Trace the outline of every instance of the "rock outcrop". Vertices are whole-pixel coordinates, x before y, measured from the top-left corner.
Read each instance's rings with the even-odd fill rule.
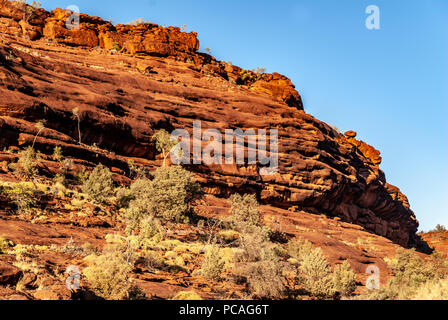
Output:
[[[255,192],[263,204],[289,209],[291,216],[303,211],[341,218],[347,222],[361,225],[369,231],[388,238],[404,246],[419,246],[419,239],[416,235],[418,223],[405,196],[395,187],[388,184],[379,166],[381,158],[377,150],[363,142],[356,140],[354,132],[341,135],[329,126],[304,112],[300,96],[288,78],[278,74],[260,74],[218,61],[209,55],[198,52],[199,44],[195,33],[186,33],[175,27],[164,28],[148,23],[135,26],[123,25],[115,26],[96,17],[81,16],[80,30],[69,30],[65,28],[66,11],[58,9],[50,13],[40,10],[36,17],[25,24],[10,1],[0,1],[0,30],[8,30],[0,38],[0,149],[31,143],[36,133],[35,122],[46,119],[46,127],[37,139],[36,146],[42,153],[51,154],[55,145],[63,147],[64,154],[74,159],[77,165],[90,166],[100,162],[114,168],[117,176],[124,176],[128,170],[127,159],[132,158],[151,169],[159,163],[151,137],[156,130],[182,128],[192,131],[194,121],[201,120],[203,129],[216,128],[222,132],[227,128],[279,129],[279,171],[271,175],[260,175],[263,165],[193,165],[188,168],[195,173],[207,192],[218,197],[226,197],[235,192]],[[73,108],[80,109],[83,144],[77,143],[77,124],[72,117]],[[0,161],[10,162],[15,160],[5,153]],[[30,35],[31,25],[43,33]]]

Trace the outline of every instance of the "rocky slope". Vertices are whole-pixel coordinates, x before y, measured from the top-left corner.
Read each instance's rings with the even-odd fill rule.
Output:
[[[51,154],[54,146],[62,146],[65,154],[74,159],[77,166],[92,166],[100,161],[112,168],[117,178],[126,181],[127,160],[131,158],[150,169],[159,163],[151,137],[155,130],[182,128],[192,130],[193,121],[201,120],[203,129],[268,128],[279,129],[279,172],[269,176],[260,175],[261,165],[190,166],[209,194],[221,198],[236,192],[256,193],[263,204],[287,210],[292,217],[307,213],[323,214],[362,226],[368,231],[387,238],[403,246],[421,246],[417,233],[418,223],[406,197],[395,187],[388,184],[380,168],[381,158],[377,150],[365,143],[357,140],[355,131],[343,135],[305,112],[299,94],[287,77],[277,74],[258,74],[215,59],[209,55],[198,52],[199,43],[195,33],[186,33],[175,27],[164,28],[153,24],[114,25],[99,18],[81,15],[80,29],[68,30],[64,24],[70,13],[58,9],[50,12],[40,9],[25,23],[21,8],[17,3],[2,0],[0,6],[0,149],[31,144],[37,132],[35,122],[45,120],[46,128],[37,139],[35,147],[45,154]],[[16,156],[4,151],[1,155],[3,177],[10,175],[8,163],[16,161]],[[72,116],[73,108],[79,108],[82,118],[81,124],[83,144],[77,142],[77,123]],[[53,171],[50,158],[44,170]]]

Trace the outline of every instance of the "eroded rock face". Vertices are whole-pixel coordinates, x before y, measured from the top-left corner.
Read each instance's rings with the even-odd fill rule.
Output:
[[[349,131],[345,133],[345,135],[348,141],[354,146],[368,159],[375,165],[380,165],[382,161],[381,152],[377,150],[373,147],[362,141],[360,141],[356,139],[357,133],[353,131]]]
[[[21,35],[33,41],[42,38],[70,46],[79,46],[91,48],[99,47],[105,50],[119,51],[133,55],[146,55],[162,57],[173,57],[181,61],[194,63],[197,70],[207,70],[207,72],[227,79],[237,77],[240,81],[242,69],[226,69],[226,63],[216,61],[213,57],[197,52],[199,48],[199,41],[195,32],[183,32],[177,27],[163,27],[150,23],[141,23],[137,25],[115,25],[98,17],[93,17],[83,14],[79,15],[79,28],[67,28],[67,21],[73,24],[74,20],[70,18],[73,13],[63,9],[56,9],[49,13],[42,9],[33,10],[32,15],[24,21],[23,5],[13,1],[0,0],[0,31],[15,36]],[[261,81],[254,79],[242,81],[256,91],[266,93],[299,109],[303,109],[301,98],[291,81],[286,76],[276,74],[264,74]]]
[[[278,74],[254,74],[197,52],[198,44],[196,35],[181,32],[176,28],[163,28],[150,24],[135,26],[114,26],[97,18],[91,18],[77,31],[66,30],[61,23],[65,16],[59,11],[53,11],[45,21],[42,39],[34,42],[9,34],[0,43],[0,151],[5,147],[26,145],[32,142],[36,133],[35,122],[45,118],[47,127],[36,141],[36,147],[44,153],[51,154],[55,145],[62,146],[65,155],[74,159],[78,165],[91,166],[99,162],[114,168],[117,177],[128,171],[127,160],[131,158],[151,169],[160,164],[151,137],[155,130],[180,128],[192,131],[193,121],[201,120],[203,129],[216,128],[222,132],[226,129],[263,129],[270,128],[279,130],[279,169],[277,173],[267,176],[260,175],[261,165],[192,165],[188,168],[194,172],[209,194],[224,198],[236,192],[257,194],[262,203],[286,209],[293,215],[303,211],[341,218],[345,221],[361,225],[370,231],[386,237],[403,246],[418,245],[417,229],[418,223],[405,196],[396,188],[388,184],[379,166],[381,159],[379,152],[372,147],[355,139],[356,134],[341,135],[329,126],[304,112],[300,96],[289,79]],[[72,111],[76,106],[82,114],[81,126],[84,145],[77,144],[77,124],[72,117]],[[121,47],[122,53],[100,52],[91,48],[99,45],[107,49],[114,47],[116,42]],[[94,144],[107,152],[86,147]],[[48,37],[59,43],[48,43]],[[5,155],[4,162],[13,161]]]

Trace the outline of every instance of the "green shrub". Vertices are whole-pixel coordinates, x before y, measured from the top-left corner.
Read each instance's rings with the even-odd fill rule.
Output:
[[[306,290],[313,296],[325,298],[332,297],[334,294],[332,279],[331,269],[320,248],[316,248],[309,253],[304,255],[300,255],[299,265],[300,279]]]
[[[195,200],[202,195],[199,184],[194,182],[192,174],[180,166],[174,166],[167,168],[163,167],[156,170],[153,174],[153,180],[145,179],[139,179],[131,185],[129,195],[130,199],[127,211],[128,220],[137,220],[144,216],[148,215],[165,220],[172,221],[185,222],[192,212],[192,205]]]
[[[151,271],[158,270],[162,269],[165,265],[164,257],[158,253],[153,251],[146,251],[144,257],[145,265],[147,269]]]
[[[388,263],[393,275],[385,287],[380,289],[369,292],[361,298],[373,300],[408,300],[412,298],[417,290],[428,283],[433,281],[436,282],[445,277],[448,271],[446,260],[438,255],[434,255],[425,261],[420,258],[413,250],[398,249],[395,258],[391,259]]]
[[[435,276],[432,268],[428,265],[412,251],[408,250],[400,249],[397,252],[396,258],[390,261],[389,265],[394,276],[389,283],[390,288],[402,289],[397,291],[399,296],[403,294],[405,295],[406,288],[413,289],[417,288],[429,280],[433,280]]]
[[[239,233],[238,242],[238,249],[234,255],[234,273],[237,279],[240,279],[246,282],[248,292],[254,297],[263,298],[280,298],[284,296],[285,291],[283,271],[284,273],[284,265],[277,253],[276,246],[269,241],[269,234],[265,228],[263,228],[258,211],[258,203],[255,195],[244,195],[234,194],[229,199],[232,214],[231,221],[232,227]]]
[[[352,269],[348,261],[344,261],[342,265],[336,266],[332,276],[332,280],[334,291],[341,294],[343,296],[348,296],[352,294],[356,289],[356,274]]]
[[[148,177],[149,173],[147,169],[143,167],[136,165],[134,160],[130,159],[132,160],[128,160],[128,165],[130,174],[130,178],[134,179],[134,178],[138,179]]]
[[[196,292],[192,291],[181,291],[179,292],[170,299],[173,300],[179,300],[177,301],[184,300],[202,300],[202,299]]]
[[[113,195],[114,189],[111,171],[106,167],[101,164],[97,165],[92,172],[84,182],[82,186],[82,192],[86,194],[94,201],[100,203],[104,203]]]
[[[448,300],[448,279],[441,280],[433,280],[427,282],[416,290],[412,297],[412,300]]]
[[[255,196],[247,194],[243,196],[238,194],[234,194],[229,198],[229,202],[231,206],[231,210],[230,211],[232,215],[231,222],[234,229],[239,232],[244,232],[246,228],[259,227],[262,225],[258,210],[259,205]]]
[[[30,183],[22,182],[20,183],[12,184],[11,186],[7,186],[3,188],[3,192],[10,200],[13,203],[17,206],[17,211],[20,213],[25,213],[29,211],[37,205],[35,200],[36,196],[36,189],[34,185]]]
[[[288,242],[287,249],[289,255],[300,262],[301,258],[306,256],[310,254],[313,250],[313,246],[312,246],[311,242],[299,238],[297,239],[293,239]]]
[[[58,162],[62,162],[64,158],[62,152],[62,148],[60,146],[56,146],[54,147],[53,156],[53,160],[57,161]]]
[[[29,180],[38,174],[38,165],[41,158],[41,153],[37,152],[30,146],[23,150],[19,152],[19,158],[17,163],[11,165],[13,170],[21,174],[25,175]]]
[[[109,243],[104,249],[102,255],[93,254],[85,258],[90,265],[82,271],[90,285],[94,293],[99,296],[109,300],[116,300],[129,299],[132,291],[132,283],[129,275],[132,270],[135,260],[133,249],[129,244],[128,240],[117,237],[123,241],[121,243],[112,237],[115,243],[108,238]]]
[[[11,243],[3,238],[4,237],[0,237],[0,254],[4,254],[8,253],[10,246]]]
[[[204,277],[215,280],[218,280],[220,277],[225,265],[225,261],[222,258],[219,246],[215,244],[208,246],[206,253],[204,261],[201,268],[201,273]]]

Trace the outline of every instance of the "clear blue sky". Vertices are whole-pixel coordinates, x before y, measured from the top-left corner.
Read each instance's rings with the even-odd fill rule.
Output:
[[[427,230],[439,223],[448,225],[448,21],[448,0],[278,0],[274,1],[252,0],[228,0],[224,1],[202,0],[134,0],[122,1],[86,0],[68,1],[42,0],[43,8],[50,9],[77,4],[83,13],[99,16],[114,23],[125,23],[140,17],[162,25],[188,26],[189,30],[198,31],[202,49],[210,47],[214,56],[245,68],[265,67],[270,73],[276,71],[290,77],[303,97],[307,112],[322,120],[339,127],[341,131],[356,130],[360,138],[382,151],[383,159],[382,167],[389,182],[400,187],[407,196],[421,223],[421,229]],[[365,26],[367,5],[377,5],[381,11],[381,30],[369,31]]]

